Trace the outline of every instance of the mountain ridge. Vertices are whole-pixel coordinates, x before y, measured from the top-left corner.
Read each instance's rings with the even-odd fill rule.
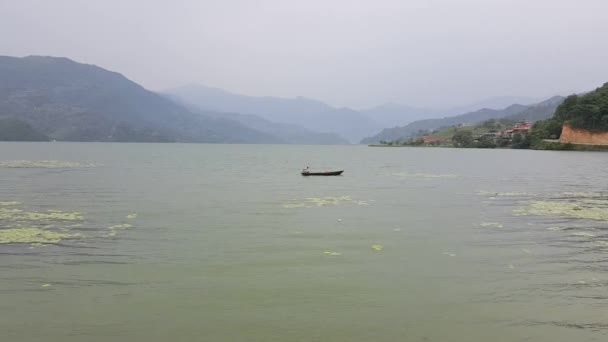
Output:
[[[222,112],[255,115],[272,122],[297,125],[318,133],[335,133],[352,142],[357,142],[363,137],[383,127],[380,124],[357,111],[347,108],[336,108],[317,100],[302,97],[286,98],[267,96],[259,97],[237,94],[222,89],[210,87],[199,84],[191,84],[184,86],[166,90],[162,93],[179,98],[185,102],[195,105],[200,108],[207,108]]]
[[[172,142],[281,143],[281,140],[268,134],[251,129],[239,123],[194,113],[128,79],[118,72],[110,71],[94,65],[79,63],[64,57],[35,56],[19,57],[0,56],[0,118],[12,118],[21,120],[52,139],[62,141],[115,141]]]
[[[206,112],[206,114],[216,118],[223,118],[238,122],[246,126],[277,137],[287,144],[327,144],[331,145],[338,144],[349,144],[349,142],[334,133],[320,133],[311,131],[296,125],[272,122],[253,114],[247,114],[220,112]],[[185,106],[194,112],[205,110],[197,106],[186,102],[182,99],[173,95],[167,94],[163,94],[172,100]]]
[[[363,144],[373,144],[382,141],[393,141],[410,138],[424,131],[428,131],[440,128],[459,125],[460,124],[477,124],[490,119],[497,119],[506,118],[514,120],[526,120],[535,121],[550,117],[564,98],[560,96],[554,96],[544,101],[531,105],[513,104],[503,109],[498,110],[486,108],[454,116],[450,116],[442,118],[419,120],[404,126],[384,129],[376,135],[365,138],[360,142]]]

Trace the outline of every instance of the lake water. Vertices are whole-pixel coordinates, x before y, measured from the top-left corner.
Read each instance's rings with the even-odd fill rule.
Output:
[[[311,146],[59,143],[1,143],[0,152],[0,238],[0,298],[0,340],[9,342],[132,341],[507,341],[608,341],[608,155],[599,153],[407,148],[372,148],[361,146]],[[343,177],[301,177],[298,171],[307,165],[314,169],[345,168]]]

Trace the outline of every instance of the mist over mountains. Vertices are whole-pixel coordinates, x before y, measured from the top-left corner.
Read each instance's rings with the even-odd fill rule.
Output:
[[[411,107],[399,104],[386,104],[363,110],[337,108],[316,100],[302,97],[290,98],[245,96],[201,85],[190,85],[168,90],[160,94],[148,90],[118,73],[106,70],[97,66],[79,63],[66,58],[35,56],[21,58],[0,56],[0,120],[0,132],[15,131],[15,126],[27,136],[60,141],[170,142],[321,144],[367,143],[390,137],[404,137],[421,129],[430,129],[464,121],[471,122],[514,115],[531,120],[546,118],[555,110],[553,102],[530,105],[531,98],[498,97],[473,105],[477,110],[459,116],[433,120],[427,118],[445,116],[471,106],[443,110]],[[19,139],[18,135],[10,133],[7,139]],[[516,99],[524,104],[512,104]],[[478,109],[482,103],[488,108]],[[502,107],[507,102],[510,106]]]
[[[334,108],[322,102],[302,97],[293,98],[263,97],[255,97],[236,94],[220,89],[196,84],[181,87],[165,91],[167,94],[203,109],[210,109],[215,111],[255,115],[269,121],[295,125],[317,132],[330,133],[335,133],[354,143],[359,141],[372,132],[380,130],[383,126],[376,121],[363,114],[348,108]]]

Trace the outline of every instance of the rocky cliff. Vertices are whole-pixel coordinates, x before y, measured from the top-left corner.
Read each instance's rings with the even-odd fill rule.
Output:
[[[594,132],[583,129],[576,129],[571,127],[567,124],[564,124],[560,138],[560,142],[565,143],[583,144],[590,145],[608,145],[608,132]]]

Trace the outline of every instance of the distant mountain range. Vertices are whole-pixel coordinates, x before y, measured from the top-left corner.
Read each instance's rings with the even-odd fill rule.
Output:
[[[532,105],[540,102],[544,100],[544,98],[538,98],[519,96],[495,96],[476,102],[464,105],[457,106],[445,109],[440,111],[443,116],[453,116],[476,111],[480,109],[495,109],[497,110],[506,108],[511,105],[515,104],[526,105]]]
[[[421,129],[431,129],[466,120],[472,123],[484,119],[517,114],[537,119],[553,110],[552,103],[548,107],[516,105],[503,109],[484,109],[453,118],[419,120],[425,118],[449,114],[453,109],[443,111],[411,107],[399,104],[388,104],[361,111],[345,108],[336,108],[319,101],[300,97],[290,99],[274,97],[257,97],[235,94],[224,90],[198,85],[183,86],[160,94],[148,90],[119,74],[93,65],[81,64],[66,58],[35,56],[21,58],[0,56],[0,133],[4,132],[0,139],[9,140],[105,141],[128,142],[171,142],[337,144],[358,143],[361,139],[381,131],[383,127],[409,125],[385,130],[364,142],[382,139],[386,136],[406,136]],[[485,101],[490,107],[509,102],[515,98],[502,97]],[[519,98],[525,102],[531,99]],[[9,132],[22,132],[15,135]]]
[[[510,119],[516,121],[520,121],[524,120],[531,121],[543,120],[551,117],[557,108],[563,101],[565,97],[556,96],[538,103],[530,105],[513,104],[503,109],[492,109],[486,108],[463,114],[439,119],[429,119],[416,121],[404,126],[385,129],[373,136],[366,138],[361,141],[362,144],[370,144],[377,143],[381,141],[393,141],[410,138],[415,136],[422,131],[430,131],[435,129],[448,127],[463,124],[478,124],[484,121],[492,119]]]
[[[536,98],[507,96],[490,98],[473,104],[444,109],[418,108],[400,104],[390,103],[359,111],[347,108],[336,108],[319,101],[301,97],[293,98],[265,97],[256,97],[237,94],[221,89],[198,84],[193,84],[164,91],[172,98],[199,108],[219,112],[226,112],[237,113],[255,116],[271,122],[293,125],[315,132],[322,132],[338,134],[353,143],[358,143],[362,139],[380,131],[385,127],[401,126],[424,118],[455,115],[483,108],[485,110],[499,110],[518,102],[523,106],[538,102]]]
[[[215,118],[234,121],[253,129],[269,134],[278,138],[284,143],[291,144],[349,144],[351,143],[335,133],[320,133],[312,131],[297,125],[272,122],[255,115],[249,114],[229,113],[225,112],[205,111],[205,109],[187,102],[181,98],[167,93],[165,96],[173,101],[187,107],[194,112],[202,113]]]
[[[311,131],[337,134],[352,142],[356,142],[368,135],[380,130],[383,126],[360,112],[347,108],[336,108],[319,101],[300,97],[295,98],[263,97],[255,97],[236,94],[220,89],[196,84],[185,86],[165,91],[165,93],[184,102],[206,110],[254,115],[269,121],[299,126]]]
[[[0,118],[18,119],[30,125],[37,131],[55,140],[72,141],[118,141],[163,142],[173,141],[190,142],[264,143],[282,143],[279,138],[250,128],[237,122],[196,113],[140,86],[121,75],[92,65],[80,64],[65,58],[32,56],[23,58],[0,57]]]
[[[440,115],[440,111],[426,108],[419,108],[393,103],[388,103],[383,105],[378,106],[368,109],[362,110],[361,113],[370,119],[378,123],[383,127],[393,127],[403,125],[414,121],[436,116]]]

